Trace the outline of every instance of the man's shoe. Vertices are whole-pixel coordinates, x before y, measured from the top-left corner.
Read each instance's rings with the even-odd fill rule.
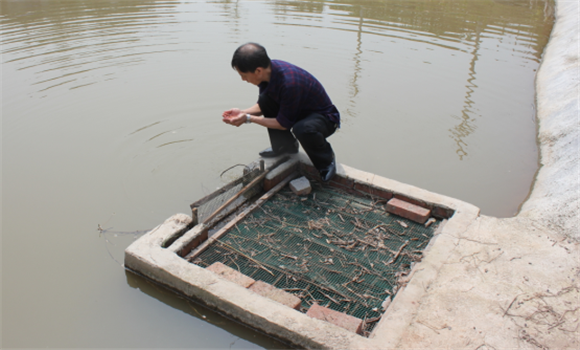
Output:
[[[263,158],[270,158],[278,156],[280,154],[279,152],[275,152],[271,147],[269,147],[264,150],[260,152],[259,151],[259,156]]]
[[[322,181],[325,183],[329,182],[335,175],[336,173],[336,163],[335,159],[333,159],[330,165],[320,171],[320,176]]]
[[[299,148],[298,147],[298,143],[296,142],[294,146],[290,149],[286,148],[283,148],[277,151],[275,151],[270,147],[260,152],[259,151],[259,156],[263,158],[270,158],[275,157],[286,154],[293,154],[298,153]]]

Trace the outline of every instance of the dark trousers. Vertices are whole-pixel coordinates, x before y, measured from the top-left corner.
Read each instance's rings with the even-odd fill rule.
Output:
[[[334,158],[334,154],[331,146],[326,139],[334,133],[337,127],[336,123],[332,122],[322,115],[317,113],[312,113],[295,123],[291,130],[267,129],[271,144],[273,150],[278,151],[291,150],[295,149],[296,140],[298,140],[305,152],[309,157],[315,167],[319,170],[328,167]],[[265,94],[260,94],[258,103],[264,117],[269,118],[275,118],[279,110],[279,105],[272,99]]]

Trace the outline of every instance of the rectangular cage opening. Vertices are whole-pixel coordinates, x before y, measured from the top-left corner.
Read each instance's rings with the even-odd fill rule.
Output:
[[[389,301],[405,283],[414,263],[421,260],[423,251],[441,224],[441,220],[430,221],[430,225],[421,224],[386,212],[386,199],[313,183],[313,191],[307,196],[297,196],[286,186],[238,222],[223,235],[199,252],[187,257],[189,261],[205,268],[218,261],[256,280],[260,280],[296,296],[302,300],[300,311],[305,312],[315,303],[363,320],[363,334],[368,336],[376,325]]]

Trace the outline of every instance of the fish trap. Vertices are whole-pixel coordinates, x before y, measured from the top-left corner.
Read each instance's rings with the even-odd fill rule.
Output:
[[[438,220],[428,226],[388,213],[385,209],[387,200],[359,191],[346,191],[339,188],[313,183],[313,191],[306,197],[298,197],[286,186],[227,229],[225,233],[193,254],[189,254],[186,259],[202,267],[208,267],[217,261],[256,280],[260,280],[296,296],[301,299],[300,311],[305,312],[315,303],[363,320],[363,334],[368,336],[379,320],[391,299],[407,281],[413,264],[421,260],[423,251],[442,222]],[[250,176],[256,178],[256,172]]]

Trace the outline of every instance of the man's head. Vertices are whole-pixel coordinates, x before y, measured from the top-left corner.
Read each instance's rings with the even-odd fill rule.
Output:
[[[244,81],[257,85],[264,81],[269,80],[269,74],[271,62],[264,47],[256,43],[246,43],[237,48],[237,49],[234,53],[231,64],[232,68],[236,69]]]
[[[231,63],[232,67],[240,72],[245,73],[249,72],[252,73],[258,68],[262,68],[266,69],[270,66],[271,62],[264,47],[256,43],[251,42],[242,45],[235,50]]]

